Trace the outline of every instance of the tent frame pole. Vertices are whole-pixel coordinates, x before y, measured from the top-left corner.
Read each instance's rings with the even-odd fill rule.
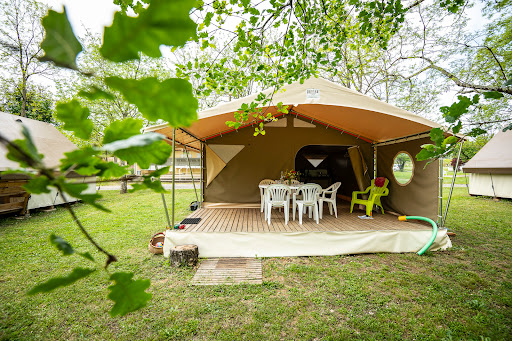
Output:
[[[203,207],[204,197],[204,193],[205,173],[205,149],[204,147],[205,143],[203,142],[201,142],[201,151],[200,149],[201,157],[201,175],[200,190],[200,194],[201,198],[200,205],[201,209]]]
[[[194,190],[194,191],[196,198],[196,202],[199,203],[199,201],[195,184],[195,180],[193,174],[193,172],[191,166],[188,150],[185,145],[184,148],[186,155],[190,172],[191,174],[192,182]]]
[[[439,161],[439,165],[438,186],[438,206],[439,204],[438,212],[438,216],[437,223],[440,228],[443,227],[443,223],[442,219],[443,215],[443,197],[444,175],[444,166],[443,168],[444,159],[440,157]]]
[[[464,142],[464,140],[463,139],[460,145],[456,163],[456,166],[453,174],[451,186],[444,213],[441,226],[445,226],[446,219],[448,212],[449,207],[455,183],[457,171],[459,166],[460,158],[461,153]]]
[[[175,224],[175,147],[176,145],[175,140],[175,136],[176,128],[173,127],[173,132],[172,153],[172,202],[172,224],[170,228],[174,228]]]

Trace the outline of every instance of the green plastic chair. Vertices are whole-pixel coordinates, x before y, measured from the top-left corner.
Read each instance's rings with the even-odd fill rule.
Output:
[[[352,213],[355,204],[361,204],[366,206],[366,215],[371,216],[373,207],[375,205],[379,206],[381,209],[383,215],[384,211],[381,203],[380,198],[389,194],[389,190],[387,186],[390,180],[386,179],[384,185],[380,187],[375,186],[375,179],[373,179],[370,186],[364,191],[354,191],[352,194],[351,206],[350,213]],[[358,194],[368,194],[368,199],[357,199]]]

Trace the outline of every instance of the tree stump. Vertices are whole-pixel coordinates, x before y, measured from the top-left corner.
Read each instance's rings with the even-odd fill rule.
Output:
[[[127,176],[125,175],[122,177],[121,184],[120,194],[124,194],[127,193],[127,187],[128,189],[127,180]]]
[[[196,266],[198,259],[198,245],[180,245],[172,248],[170,254],[169,261],[171,266],[175,267],[186,266]]]

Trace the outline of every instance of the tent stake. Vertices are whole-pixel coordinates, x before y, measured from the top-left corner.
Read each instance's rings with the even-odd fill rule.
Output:
[[[172,151],[173,155],[172,162],[172,166],[173,170],[172,175],[172,224],[170,228],[174,228],[175,222],[175,132],[176,130],[173,126],[173,136]]]
[[[456,178],[457,171],[459,166],[460,157],[463,144],[464,144],[464,139],[461,143],[459,150],[455,169],[454,170],[453,179],[452,177],[452,182],[449,194],[447,201],[445,210],[442,221],[442,226],[444,227],[451,199]]]

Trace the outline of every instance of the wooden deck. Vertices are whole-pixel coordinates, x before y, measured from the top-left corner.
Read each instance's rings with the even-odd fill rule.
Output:
[[[338,207],[338,219],[330,215],[327,206],[324,205],[323,219],[318,224],[306,215],[303,216],[303,224],[299,225],[298,216],[294,222],[290,211],[290,221],[285,225],[284,213],[274,209],[272,213],[270,226],[264,219],[264,215],[259,208],[202,208],[193,212],[188,218],[201,218],[200,224],[187,224],[185,230],[175,230],[180,233],[191,232],[253,232],[258,233],[269,232],[340,231],[370,231],[393,230],[431,230],[432,226],[412,221],[400,222],[395,215],[375,213],[374,219],[361,219],[357,217],[364,215],[363,211],[354,209],[353,214],[349,213],[350,206],[343,201]]]

